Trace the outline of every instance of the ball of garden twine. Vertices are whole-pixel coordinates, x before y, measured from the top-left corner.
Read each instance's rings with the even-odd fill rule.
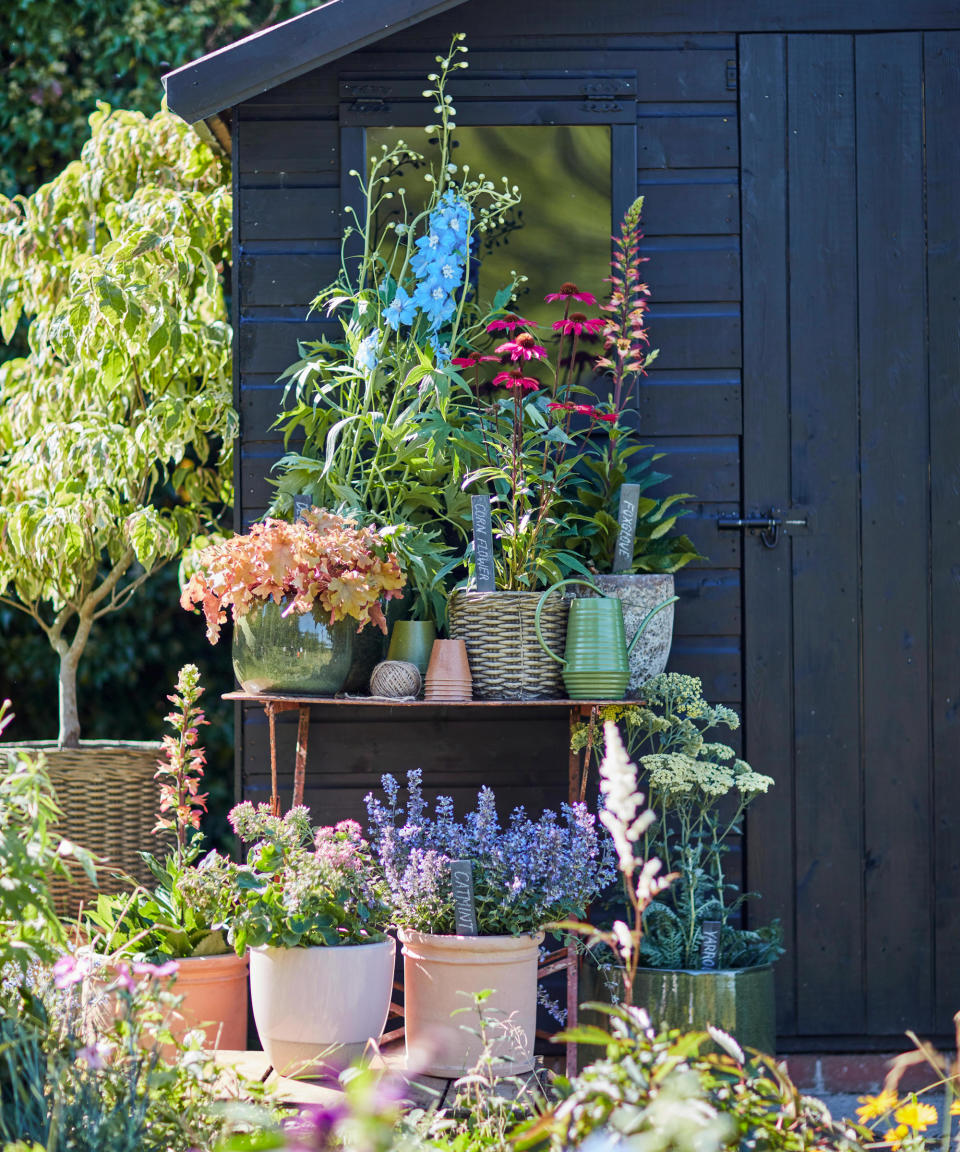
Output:
[[[387,660],[377,664],[372,671],[370,681],[370,690],[372,695],[398,699],[418,696],[422,685],[421,675],[416,665],[405,661]]]

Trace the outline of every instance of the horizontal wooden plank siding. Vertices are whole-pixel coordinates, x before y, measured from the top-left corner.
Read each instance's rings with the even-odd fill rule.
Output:
[[[732,35],[630,36],[601,48],[589,41],[517,40],[495,50],[471,32],[470,69],[457,91],[458,123],[608,122],[636,135],[629,172],[619,174],[617,197],[625,203],[638,192],[645,195],[646,275],[651,287],[650,335],[661,357],[638,391],[637,418],[642,440],[666,454],[658,466],[670,475],[669,490],[695,493],[682,527],[706,558],[677,575],[676,639],[670,668],[702,677],[708,698],[739,708],[741,693],[741,541],[737,533],[717,532],[716,519],[740,509],[740,263],[735,39]],[[430,113],[419,96],[423,75],[435,67],[433,45],[412,36],[391,39],[250,100],[240,108],[236,128],[240,190],[238,363],[242,425],[238,494],[243,525],[262,515],[271,500],[270,470],[284,449],[274,424],[283,391],[276,379],[297,356],[297,342],[336,332],[335,326],[307,313],[310,301],[337,270],[341,204],[363,123],[416,123]],[[380,771],[423,767],[429,789],[452,792],[460,803],[482,782],[494,784],[502,805],[556,803],[566,795],[566,721],[528,718],[434,722],[383,717],[367,722],[325,713],[312,722],[306,798],[321,819],[362,816],[362,794],[377,783]],[[246,796],[263,800],[269,791],[269,751],[265,721],[257,709],[243,709],[242,787]],[[584,108],[583,87],[600,73],[631,89],[607,114]],[[289,794],[296,726],[285,718],[278,725],[278,753],[285,795]],[[375,113],[352,98],[367,77],[387,91],[388,108]],[[503,99],[503,77],[523,76],[527,97]],[[475,21],[475,7],[460,10]]]

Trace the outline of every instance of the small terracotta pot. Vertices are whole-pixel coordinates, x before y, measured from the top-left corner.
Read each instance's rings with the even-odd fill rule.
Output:
[[[171,1031],[179,1040],[189,1031],[200,1029],[207,1036],[207,1048],[219,1050],[245,1050],[247,1029],[247,979],[249,960],[247,953],[239,957],[232,952],[224,955],[185,958],[180,961],[172,991],[183,999],[171,1024]]]
[[[469,997],[489,988],[495,990],[484,1005],[495,1034],[493,1049],[496,1070],[504,1075],[531,1071],[535,1036],[538,948],[545,935],[503,936],[466,936],[425,934],[410,930],[400,930],[404,967],[405,1031],[408,1069],[438,1077],[459,1077],[474,1067],[481,1053],[480,1041],[463,1028],[477,1029],[478,1019],[470,1013],[453,1016],[455,1011],[470,1007]],[[503,1021],[506,1031],[494,1026]]]
[[[468,700],[472,698],[472,679],[465,645],[462,639],[436,640],[433,645],[426,676],[426,699]]]

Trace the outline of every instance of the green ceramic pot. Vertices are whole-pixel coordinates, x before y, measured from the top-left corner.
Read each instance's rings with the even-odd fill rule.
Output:
[[[634,985],[634,1004],[647,1009],[655,1026],[661,1024],[684,1031],[703,1031],[708,1023],[733,1035],[742,1046],[755,1048],[770,1055],[775,1053],[775,1005],[773,964],[767,964],[740,969],[684,970],[640,968],[636,975]],[[610,993],[594,964],[584,963],[580,1001],[610,1002]],[[597,1015],[584,1013],[584,1022],[601,1023]],[[615,976],[619,990],[622,979],[618,970]]]
[[[349,618],[333,624],[319,606],[312,612],[282,616],[282,607],[270,600],[255,608],[237,621],[234,628],[233,651],[234,673],[245,692],[333,695],[343,688],[353,658],[356,621]]]
[[[393,627],[387,656],[389,660],[405,661],[416,665],[422,676],[426,674],[432,648],[436,635],[435,625],[430,621],[398,620]]]

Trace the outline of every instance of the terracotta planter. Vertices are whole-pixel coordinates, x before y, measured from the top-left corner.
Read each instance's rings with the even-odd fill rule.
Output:
[[[179,1040],[189,1031],[201,1029],[207,1038],[206,1046],[211,1050],[245,1050],[247,1030],[247,977],[249,964],[248,953],[240,957],[232,952],[224,955],[185,958],[178,961],[178,969],[173,987],[174,994],[183,998],[170,1029]]]
[[[425,681],[425,699],[429,702],[460,701],[472,699],[472,679],[464,641],[460,639],[443,640],[438,638],[433,645]]]
[[[334,1075],[362,1055],[369,1039],[381,1036],[390,1005],[394,969],[395,941],[389,938],[382,942],[352,946],[297,948],[258,948],[251,951],[250,978],[253,1013],[261,1042],[277,1074],[319,1078]]]
[[[622,605],[626,635],[628,639],[634,635],[646,615],[654,608],[673,596],[675,584],[673,574],[627,574],[623,575],[600,575],[593,577],[593,581],[605,596],[618,598]],[[629,657],[629,680],[626,694],[629,699],[639,698],[641,685],[647,680],[663,672],[669,657],[672,641],[675,604],[671,604],[654,616],[641,636]],[[586,589],[580,594],[592,597],[596,594]]]
[[[472,1069],[481,1053],[480,1040],[463,1030],[463,1026],[476,1029],[479,1021],[471,1014],[451,1015],[456,1011],[470,1006],[469,996],[490,988],[495,992],[485,1003],[493,1021],[509,1021],[509,1029],[493,1043],[497,1070],[504,1075],[532,1070],[535,1033],[538,948],[545,934],[514,936],[474,936],[432,935],[403,929],[399,932],[404,960],[405,1031],[408,1068],[436,1077],[457,1077]]]

